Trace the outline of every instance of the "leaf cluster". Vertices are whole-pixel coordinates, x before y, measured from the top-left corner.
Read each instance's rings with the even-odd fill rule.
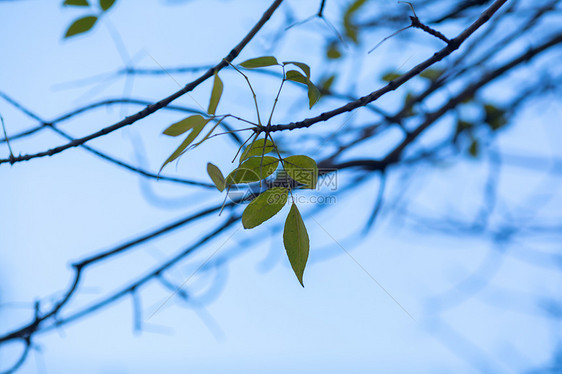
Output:
[[[218,190],[227,193],[236,186],[259,182],[261,186],[270,177],[276,173],[276,178],[286,179],[280,186],[274,186],[262,192],[248,204],[242,215],[242,223],[245,229],[255,228],[278,214],[292,197],[291,207],[285,221],[283,241],[290,263],[299,281],[303,286],[303,276],[309,252],[309,238],[304,222],[293,197],[293,190],[298,189],[316,189],[318,177],[317,163],[310,157],[303,155],[282,156],[271,135],[262,124],[255,94],[250,82],[246,75],[236,67],[231,66],[245,77],[254,97],[258,123],[242,120],[252,125],[253,135],[240,147],[234,159],[238,159],[237,167],[225,176],[217,166],[209,162],[207,166],[207,173]],[[162,134],[172,137],[185,136],[184,140],[165,161],[160,170],[189,150],[198,146],[213,136],[214,131],[227,116],[243,120],[231,114],[221,115],[216,114],[225,86],[216,71],[207,112],[208,113],[192,115],[167,127]],[[279,66],[283,69],[282,82],[268,121],[269,126],[280,93],[285,81],[292,81],[307,86],[309,108],[315,105],[321,96],[320,91],[311,80],[311,69],[307,64],[296,61],[279,62],[274,56],[265,56],[247,60],[239,64],[240,68],[249,70]],[[215,123],[200,140],[195,141],[210,123]],[[331,85],[329,80],[323,85]],[[259,137],[263,132],[265,137]]]

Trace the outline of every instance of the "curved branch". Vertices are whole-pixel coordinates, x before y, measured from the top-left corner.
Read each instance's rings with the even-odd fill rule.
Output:
[[[23,364],[26,360],[28,355],[31,348],[31,342],[29,338],[23,338],[24,349],[23,350],[17,361],[9,368],[4,371],[0,372],[0,374],[9,374],[14,373],[19,369],[20,369]]]
[[[186,256],[198,249],[204,244],[218,235],[239,220],[240,216],[232,216],[227,221],[192,245],[174,256],[163,264],[157,267],[129,285],[109,296],[89,306],[74,313],[67,317],[57,319],[55,323],[35,332],[36,333],[46,332],[59,327],[65,325],[99,310],[111,304],[132,292],[136,291],[143,285],[156,278],[168,269],[180,261]]]
[[[73,264],[74,276],[68,289],[60,300],[47,312],[42,315],[37,315],[32,322],[0,337],[0,343],[16,339],[28,338],[33,334],[41,329],[41,325],[46,321],[52,318],[71,300],[77,289],[81,279],[83,271],[89,266],[122,253],[143,243],[161,236],[162,235],[177,229],[189,223],[221,210],[223,204],[209,208],[167,225],[109,250],[104,251]],[[235,203],[226,204],[226,207],[232,207]]]
[[[72,136],[54,126],[57,123],[62,122],[87,111],[102,106],[120,103],[141,104],[147,101],[131,99],[118,99],[106,100],[88,105],[84,107],[79,108],[60,117],[51,122],[47,122],[4,93],[0,92],[0,96],[12,105],[25,114],[41,123],[39,126],[23,132],[8,138],[9,141],[17,137],[23,137],[37,132],[43,129],[49,129],[71,141],[75,140]],[[212,184],[180,178],[158,175],[115,158],[87,145],[83,144],[81,147],[93,154],[116,165],[138,174],[144,177],[187,185],[191,185],[209,188],[216,188]],[[165,109],[177,110],[192,113],[200,113],[199,111],[187,108],[176,106],[169,106]],[[238,134],[230,133],[234,135],[236,140],[239,140]]]
[[[84,137],[76,139],[64,145],[33,154],[29,154],[16,157],[9,159],[0,159],[0,164],[7,163],[13,164],[14,163],[57,154],[71,148],[79,146],[91,140],[108,134],[124,127],[132,124],[152,114],[171,103],[178,98],[191,91],[211,77],[226,66],[237,57],[242,50],[265,24],[281,4],[283,0],[275,0],[269,8],[264,13],[261,18],[257,23],[237,46],[231,50],[229,54],[219,63],[210,69],[197,79],[186,85],[182,89],[163,99],[153,104],[149,105],[143,110],[116,123]]]
[[[482,79],[468,87],[436,111],[426,115],[426,120],[413,131],[409,133],[406,137],[385,159],[398,159],[406,147],[411,143],[440,117],[466,99],[472,96],[479,89],[490,82],[500,77],[508,71],[521,64],[528,61],[539,54],[556,45],[562,43],[562,34],[559,34],[537,47],[529,48],[526,52],[510,61],[510,62],[486,74]]]
[[[345,105],[327,112],[322,113],[318,116],[306,119],[302,121],[281,125],[270,126],[261,131],[272,132],[307,128],[319,122],[323,122],[338,115],[355,110],[368,104],[378,99],[382,96],[390,92],[395,90],[426,69],[436,63],[442,60],[460,47],[463,42],[491,18],[492,16],[507,0],[496,0],[476,21],[456,37],[450,40],[449,44],[431,57],[413,68],[398,78],[390,82],[384,87]]]

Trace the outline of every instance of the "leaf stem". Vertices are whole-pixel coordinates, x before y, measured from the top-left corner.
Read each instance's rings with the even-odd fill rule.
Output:
[[[253,136],[255,142],[255,138],[260,134],[256,132],[256,133],[249,136],[243,144],[241,144],[239,148],[232,161],[232,164],[235,161],[239,154],[242,148],[252,137]]]
[[[267,125],[271,125],[272,117],[274,113],[274,111],[278,102],[279,97],[284,83],[286,79],[285,74],[285,67],[286,66],[282,65],[283,73],[282,80],[278,91],[274,101],[272,109],[270,115]]]
[[[225,61],[238,72],[244,77],[252,93],[257,115],[258,123],[260,125],[262,125],[260,117],[259,109],[257,99],[257,97],[249,79],[246,75],[230,62],[225,59],[224,61]]]

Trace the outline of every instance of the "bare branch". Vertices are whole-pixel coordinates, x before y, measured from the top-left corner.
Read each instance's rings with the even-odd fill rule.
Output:
[[[12,159],[0,159],[0,164],[5,163],[12,163],[26,161],[36,158],[55,155],[68,149],[79,146],[91,140],[108,134],[112,132],[134,123],[150,115],[166,106],[178,98],[191,91],[208,79],[215,73],[227,66],[229,62],[233,61],[269,19],[281,4],[283,0],[275,0],[272,4],[265,12],[257,23],[237,46],[233,48],[227,56],[220,62],[197,79],[188,84],[180,90],[169,96],[155,103],[148,106],[141,111],[133,115],[129,116],[113,125],[104,128],[94,133],[84,137],[76,139],[64,145],[40,152],[16,157]]]

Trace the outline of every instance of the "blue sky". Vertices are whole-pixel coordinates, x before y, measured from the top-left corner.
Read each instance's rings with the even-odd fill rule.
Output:
[[[336,205],[305,219],[313,244],[303,290],[296,281],[283,250],[280,232],[270,233],[267,227],[246,231],[237,224],[170,272],[170,277],[179,285],[195,273],[185,288],[200,296],[202,305],[184,304],[155,282],[140,292],[144,322],[141,334],[133,331],[132,297],[127,297],[90,317],[37,337],[41,352],[33,351],[20,373],[52,373],[246,372],[389,372],[474,373],[484,366],[498,372],[516,371],[547,361],[559,337],[558,324],[540,315],[536,298],[556,295],[560,284],[560,272],[533,268],[485,240],[442,235],[421,227],[413,230],[387,211],[367,238],[356,237],[374,202],[377,183],[376,178],[350,193],[338,195]],[[58,1],[1,3],[0,28],[5,36],[0,43],[3,52],[0,89],[44,118],[54,118],[71,109],[99,99],[127,95],[152,101],[170,94],[197,75],[185,74],[156,78],[136,78],[131,92],[123,79],[82,84],[71,84],[81,79],[103,75],[123,65],[110,30],[115,28],[138,66],[200,65],[218,62],[235,45],[266,9],[263,1],[188,1],[173,5],[157,1],[129,2],[121,0],[92,32],[64,41],[61,35],[73,19],[88,12],[77,9],[63,9]],[[70,263],[190,213],[210,202],[223,201],[218,192],[144,181],[77,148],[54,156],[0,169],[0,287],[0,334],[30,319],[34,298],[48,300],[66,287],[71,275]],[[223,218],[217,216],[180,230],[102,266],[94,266],[69,310],[77,310],[138,276],[195,241]],[[424,212],[469,211],[479,202],[473,191],[482,188],[486,165],[470,161],[443,168],[425,167],[417,172],[412,204]],[[91,144],[116,156],[156,171],[178,141],[160,135],[163,129],[183,116],[177,113],[161,112]],[[322,62],[313,60],[327,30],[310,24],[288,32],[287,41],[268,52],[269,39],[283,23],[277,14],[237,61],[272,52],[282,60],[306,61],[313,69]],[[557,154],[549,124],[560,115],[560,102],[524,112],[501,141],[506,150],[526,148],[547,155]],[[207,182],[205,167],[208,160],[227,170],[236,146],[221,136],[165,169],[170,173]],[[132,106],[115,106],[90,112],[62,125],[74,136],[90,133],[140,109]],[[220,110],[252,118],[247,101],[250,97],[240,76],[230,70],[221,74],[226,88]],[[398,50],[391,42],[365,61],[376,66],[398,65],[408,69],[430,53],[427,47]],[[481,269],[494,271],[493,282],[466,300],[455,301],[455,287]],[[509,187],[533,177],[529,190],[545,181],[531,172],[509,171],[501,176],[508,186],[502,190],[510,200],[524,199],[526,188]],[[26,141],[12,143],[15,153],[29,153],[63,143],[63,139],[45,131]],[[35,123],[1,100],[0,109],[8,134],[32,127]],[[295,112],[311,115],[288,100],[303,92],[288,87],[276,118],[281,124],[292,120]],[[208,82],[177,102],[190,107],[206,106],[212,82]],[[260,104],[267,108],[277,83],[273,78],[255,77]],[[17,357],[18,347],[0,347],[0,370]],[[440,295],[454,304],[444,312],[435,316],[430,304]],[[515,293],[522,307],[516,308],[501,300],[502,290]],[[398,175],[389,179],[389,192],[401,188]],[[549,203],[547,213],[561,210],[560,198]],[[373,153],[382,152],[392,139],[391,133]],[[196,271],[213,254],[209,271]],[[310,9],[298,9],[303,18],[318,6],[311,1]],[[220,292],[206,286],[217,275]],[[287,145],[299,140],[299,132],[286,136]],[[373,75],[369,68],[361,68],[358,77]],[[545,251],[558,249],[556,244],[545,243]],[[531,132],[524,124],[527,120],[537,124]],[[312,115],[333,104],[328,100]],[[282,224],[282,218],[275,217],[271,225]],[[463,335],[462,339],[446,339],[453,334]],[[350,177],[342,172],[342,184]],[[372,83],[357,88],[367,91]],[[559,177],[546,183],[559,184]]]

